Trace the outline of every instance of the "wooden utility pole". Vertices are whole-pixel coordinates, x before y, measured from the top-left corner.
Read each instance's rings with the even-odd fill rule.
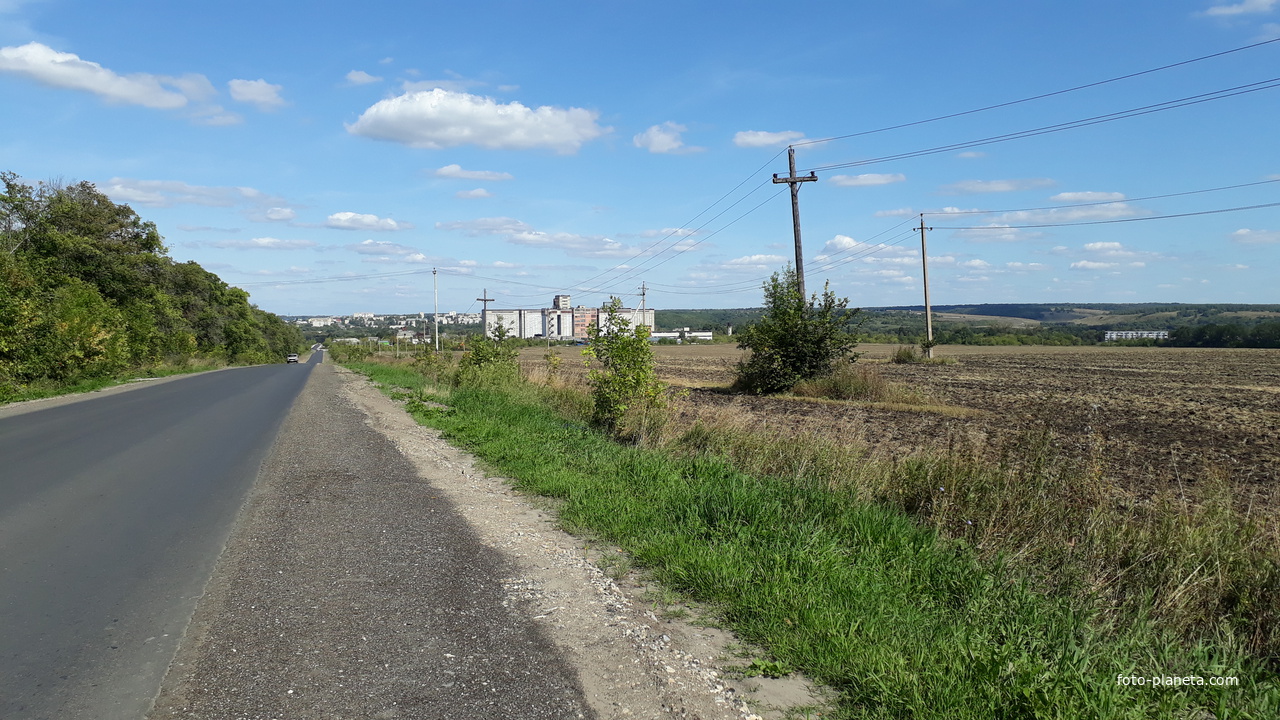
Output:
[[[929,291],[927,257],[926,230],[932,230],[924,225],[924,213],[920,213],[920,230],[922,260],[925,314],[926,324],[926,341],[924,349],[926,358],[933,358],[933,337],[931,317],[931,308]]]
[[[487,307],[489,302],[492,302],[496,299],[491,299],[487,297],[487,289],[484,289],[482,293],[482,298],[477,298],[476,301],[482,302],[482,336],[488,337],[488,332]]]
[[[433,267],[433,282],[434,304],[433,316],[434,330],[434,340],[435,350],[438,354],[440,350],[439,323],[438,314],[438,282],[437,269]]]
[[[817,180],[815,172],[811,172],[809,176],[796,176],[794,147],[788,147],[789,176],[781,179],[776,172],[773,176],[773,183],[777,184],[786,183],[790,185],[796,264],[796,273],[799,291],[802,299],[806,298],[805,287],[798,196],[800,184]]]

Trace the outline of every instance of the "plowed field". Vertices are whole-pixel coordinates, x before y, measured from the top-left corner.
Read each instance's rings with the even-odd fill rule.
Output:
[[[957,362],[946,365],[898,365],[886,363],[891,346],[863,345],[861,362],[875,365],[884,376],[934,397],[943,408],[906,410],[855,402],[816,401],[786,397],[757,397],[726,393],[739,352],[733,345],[656,347],[662,379],[692,389],[679,417],[684,424],[708,413],[790,433],[822,433],[840,437],[882,453],[902,455],[959,441],[994,454],[1028,430],[1047,426],[1053,433],[1055,446],[1067,456],[1095,463],[1106,476],[1141,495],[1179,484],[1194,485],[1214,473],[1223,473],[1259,502],[1275,507],[1280,500],[1280,351],[1089,347],[1075,348],[942,346],[936,352]],[[576,348],[560,348],[567,369],[580,367]],[[529,349],[523,361],[539,365],[543,350]]]

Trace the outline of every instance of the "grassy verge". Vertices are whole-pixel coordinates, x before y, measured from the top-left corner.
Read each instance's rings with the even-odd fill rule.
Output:
[[[571,530],[597,535],[623,548],[659,582],[717,607],[735,633],[769,650],[775,663],[802,671],[840,692],[839,716],[851,718],[1057,718],[1106,717],[1268,718],[1280,716],[1280,688],[1262,660],[1250,656],[1229,632],[1187,643],[1185,629],[1139,611],[1117,614],[1074,593],[1082,578],[1036,578],[1017,554],[984,551],[985,534],[1015,533],[1051,519],[1028,515],[1046,493],[1059,503],[1050,473],[1035,471],[1035,449],[1030,447],[1022,474],[944,459],[920,459],[865,473],[859,482],[831,482],[854,470],[814,466],[820,456],[794,442],[751,448],[762,436],[703,427],[690,429],[661,449],[619,445],[554,408],[583,410],[573,391],[518,384],[502,388],[453,390],[444,411],[410,403],[420,421],[439,428],[514,480],[523,490],[562,499],[561,520]],[[354,367],[382,383],[430,392],[422,376],[407,369],[361,363]],[[1152,687],[1150,677],[1236,677],[1240,686]],[[1016,537],[999,546],[1037,553],[1037,538]],[[1140,567],[1164,559],[1153,544],[1151,556],[1130,558],[1130,567]],[[1025,502],[978,512],[983,503],[1026,497]],[[1181,584],[1181,595],[1195,594],[1200,584],[1194,572]],[[824,452],[828,463],[849,463],[833,444]],[[996,487],[1001,478],[1041,486]],[[980,520],[978,531],[966,522],[956,509]],[[1185,535],[1167,533],[1149,538],[1152,544]],[[1148,678],[1146,687],[1117,679]]]
[[[226,367],[225,363],[195,361],[184,365],[163,365],[140,369],[119,376],[107,377],[84,378],[69,383],[49,381],[37,381],[24,386],[19,389],[0,396],[0,405],[8,403],[42,399],[66,395],[91,392],[141,379],[166,377],[207,371]]]

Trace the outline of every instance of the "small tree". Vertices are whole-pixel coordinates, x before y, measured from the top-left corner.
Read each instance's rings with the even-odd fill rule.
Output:
[[[829,374],[837,361],[856,359],[856,337],[850,329],[858,310],[847,311],[848,299],[836,297],[826,284],[820,299],[817,293],[807,300],[801,295],[795,271],[789,266],[781,273],[775,273],[764,285],[764,315],[758,322],[749,326],[740,336],[738,347],[751,351],[747,358],[738,363],[735,387],[757,394],[781,392],[792,388],[796,383]]]
[[[628,409],[639,406],[661,407],[664,385],[657,379],[653,352],[648,339],[650,334],[647,325],[638,325],[632,328],[631,321],[621,313],[621,299],[613,298],[600,314],[600,320],[588,329],[589,346],[581,352],[586,358],[598,360],[602,367],[590,369],[589,376],[594,405],[593,420],[611,431],[616,430],[619,422]]]
[[[513,382],[519,378],[518,351],[510,341],[510,334],[506,327],[500,323],[494,326],[493,338],[480,337],[472,343],[471,348],[461,359],[458,364],[457,383],[463,385],[489,385]]]

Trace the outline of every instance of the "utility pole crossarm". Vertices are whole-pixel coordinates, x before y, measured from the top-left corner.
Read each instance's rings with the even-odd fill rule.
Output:
[[[812,172],[807,176],[796,176],[794,147],[788,147],[789,176],[780,178],[776,172],[773,176],[773,183],[778,184],[787,183],[790,187],[793,221],[793,228],[796,262],[796,273],[798,289],[802,299],[806,297],[805,288],[800,219],[799,212],[798,193],[802,183],[816,181],[816,173]]]

